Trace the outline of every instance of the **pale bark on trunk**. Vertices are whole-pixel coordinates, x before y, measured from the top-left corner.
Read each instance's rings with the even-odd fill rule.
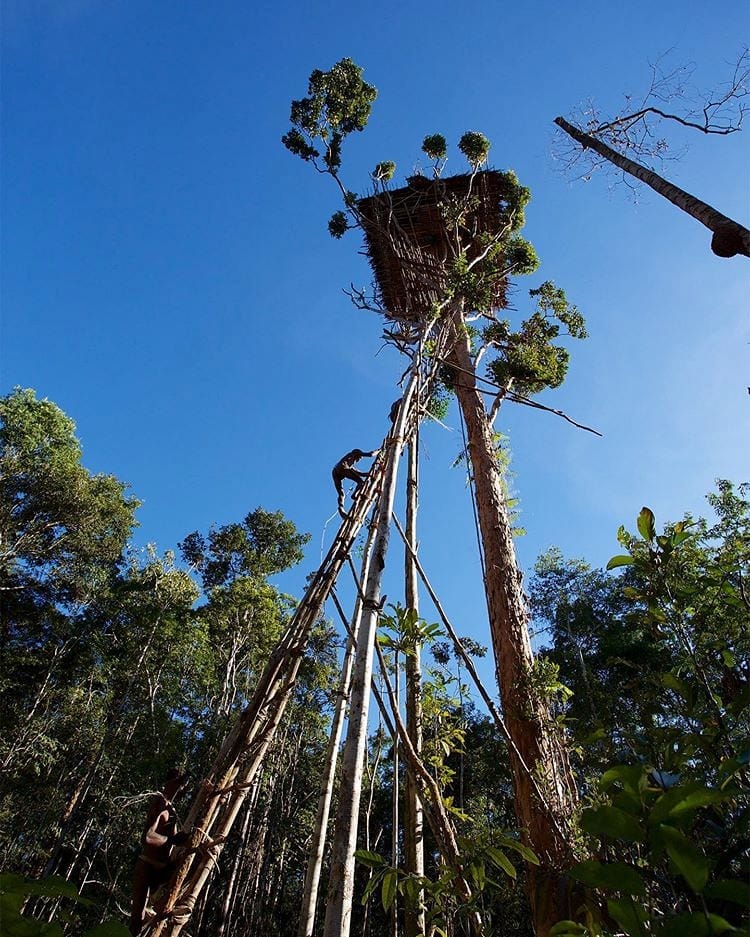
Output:
[[[350,691],[355,646],[362,616],[362,599],[357,595],[343,664],[340,687],[332,721],[325,765],[321,782],[321,790],[306,875],[302,908],[299,922],[298,937],[313,937],[319,885],[324,856],[327,830],[339,749]],[[368,572],[375,526],[370,525],[362,562],[361,575],[362,581],[366,581]]]
[[[416,527],[418,500],[418,437],[416,433],[408,447],[408,467],[406,509],[406,538],[408,546],[405,552],[405,603],[407,609],[419,614],[419,596],[417,570],[415,560],[417,546]],[[413,774],[407,771],[406,779],[404,836],[405,844],[405,867],[407,872],[416,876],[424,877],[424,820],[422,806]],[[421,758],[422,748],[422,702],[421,643],[417,640],[409,650],[405,661],[406,684],[406,720],[407,732],[417,757]],[[416,937],[425,931],[425,910],[414,911],[406,908],[404,921],[406,937]],[[419,905],[422,901],[422,891],[419,892]]]
[[[223,937],[229,924],[232,908],[235,900],[238,877],[244,851],[246,847],[251,816],[251,808],[248,804],[243,823],[238,846],[234,859],[222,903],[219,921],[215,937]]]
[[[369,787],[368,796],[364,819],[364,848],[368,851],[375,851],[383,831],[382,825],[373,841],[371,834],[372,813],[375,795],[378,783],[378,768],[382,753],[382,734],[378,731],[377,746],[372,762],[372,766],[368,770],[367,761],[365,766]],[[366,935],[370,933],[370,905],[368,901],[363,910],[362,933]],[[368,869],[368,885],[373,873],[372,869]],[[384,710],[383,701],[376,697],[379,701],[382,715]]]
[[[392,801],[392,813],[391,822],[392,832],[391,865],[395,868],[399,868],[399,843],[400,821],[399,801],[400,797],[399,760],[399,741],[395,732],[392,737],[392,770],[393,774],[391,795]],[[395,705],[397,710],[400,711],[400,669],[398,649],[394,649],[394,658]],[[391,937],[398,937],[398,898],[396,897],[391,907]]]
[[[509,748],[517,818],[524,839],[540,859],[540,867],[529,866],[529,894],[537,937],[546,937],[552,923],[569,916],[566,872],[575,860],[573,839],[565,832],[576,803],[574,786],[563,741],[551,720],[546,704],[533,690],[530,679],[533,662],[526,608],[492,432],[481,393],[477,390],[469,338],[460,306],[454,310],[455,343],[448,360],[457,367],[454,386],[467,428],[469,454],[476,495],[478,517],[485,562],[485,584],[497,678],[507,728],[513,743]],[[540,804],[535,789],[544,791],[545,802]]]
[[[381,456],[371,470],[324,560],[307,589],[284,636],[273,652],[259,680],[251,700],[224,741],[205,785],[199,790],[185,824],[191,833],[173,877],[164,889],[149,925],[151,937],[178,937],[189,920],[196,901],[207,881],[267,750],[279,724],[294,687],[301,662],[312,629],[377,495],[383,464]],[[408,414],[410,401],[419,383],[419,374],[415,366],[404,399],[404,421]],[[384,443],[385,449],[400,448],[404,439],[395,439],[392,432]],[[384,557],[375,550],[374,561],[384,563]]]
[[[391,434],[388,440],[383,485],[378,504],[376,530],[372,559],[364,586],[363,610],[355,658],[347,736],[342,759],[342,773],[324,930],[324,937],[349,937],[354,887],[355,857],[362,776],[366,750],[373,655],[380,609],[380,591],[390,532],[390,520],[394,504],[399,461],[404,444],[404,430],[410,415],[410,407],[420,376],[415,367]]]
[[[424,805],[425,813],[439,851],[446,865],[455,875],[456,894],[462,903],[468,905],[472,899],[472,892],[464,873],[462,858],[454,825],[445,807],[439,785],[413,747],[406,727],[395,704],[395,695],[389,678],[381,649],[377,644],[376,649],[392,712],[395,730],[401,743],[406,767],[412,777]],[[471,911],[467,918],[472,937],[484,937],[483,919],[478,911]]]
[[[647,185],[708,228],[713,234],[711,249],[717,256],[730,257],[739,254],[750,257],[750,230],[732,219],[722,214],[706,203],[691,195],[652,171],[616,151],[600,140],[585,133],[561,117],[557,117],[554,122],[573,139],[582,146],[592,150],[618,167]]]

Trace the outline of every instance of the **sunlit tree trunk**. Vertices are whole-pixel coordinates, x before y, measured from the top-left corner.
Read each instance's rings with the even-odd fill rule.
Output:
[[[390,532],[390,522],[394,503],[399,459],[404,445],[404,432],[410,412],[410,404],[416,389],[418,375],[415,369],[406,392],[392,434],[388,438],[382,489],[377,509],[376,532],[372,558],[364,588],[363,613],[357,643],[346,741],[342,758],[342,775],[331,868],[324,933],[325,937],[349,937],[354,887],[355,857],[359,809],[366,746],[373,658],[380,607],[380,591]]]
[[[574,787],[563,741],[550,718],[546,703],[533,689],[531,679],[533,659],[529,636],[527,612],[491,426],[482,396],[476,386],[469,336],[460,307],[454,310],[455,341],[449,362],[455,366],[454,385],[467,430],[469,456],[473,475],[484,560],[491,636],[501,700],[510,737],[509,754],[514,784],[515,808],[522,834],[541,862],[540,869],[529,866],[529,894],[537,937],[545,937],[554,922],[569,916],[565,873],[575,859],[569,821],[576,803]],[[543,793],[545,802],[540,804],[534,783]]]
[[[417,548],[416,527],[418,500],[418,437],[416,433],[408,447],[408,468],[406,510],[406,539],[413,553],[408,548],[405,552],[405,602],[407,609],[419,613],[418,577],[414,554]],[[405,867],[407,872],[417,876],[424,876],[423,811],[413,774],[407,771],[405,794],[405,821],[404,825]],[[421,758],[422,747],[421,658],[421,643],[416,639],[406,655],[405,667],[406,681],[406,715],[407,731],[416,755]],[[415,937],[425,931],[425,916],[422,910],[416,912],[406,909],[404,922],[406,937]]]
[[[616,151],[600,140],[583,132],[561,117],[557,117],[554,122],[573,139],[585,148],[591,149],[607,160],[647,185],[708,228],[713,232],[711,247],[714,253],[722,257],[730,257],[739,254],[750,257],[750,230],[719,212],[709,205],[674,185],[652,171]]]
[[[398,869],[400,856],[399,851],[400,816],[399,741],[395,732],[392,738],[392,788],[391,792],[392,804],[392,811],[391,824],[392,832],[391,865]],[[400,668],[398,647],[394,651],[394,691],[396,708],[400,710]],[[398,937],[398,899],[396,898],[391,906],[390,913],[391,937]]]
[[[319,884],[325,851],[326,835],[333,791],[338,753],[349,696],[355,647],[362,615],[362,597],[357,596],[342,670],[341,681],[331,726],[325,765],[321,782],[321,790],[306,875],[303,901],[298,932],[299,937],[312,937],[314,928]],[[368,572],[375,527],[371,525],[365,547],[361,571],[361,581],[366,581]]]
[[[425,814],[441,856],[446,866],[454,874],[453,885],[460,902],[468,906],[472,901],[472,891],[464,871],[462,857],[454,824],[447,811],[440,786],[424,762],[415,752],[403,720],[396,705],[395,693],[388,674],[382,651],[377,644],[376,649],[391,709],[393,720],[394,735],[398,734],[407,771],[411,774],[425,809]],[[484,924],[480,912],[476,908],[468,913],[467,920],[471,937],[485,937]]]
[[[374,837],[372,835],[372,821],[374,800],[379,784],[379,766],[383,751],[383,743],[384,737],[380,723],[376,735],[376,740],[369,768],[366,760],[365,766],[369,787],[367,801],[364,813],[364,847],[368,852],[377,850],[378,844],[383,832],[382,824]],[[370,913],[371,903],[367,902],[363,911],[362,932],[366,937],[370,937],[371,929],[371,918]],[[372,869],[368,869],[368,884],[372,874]],[[383,717],[383,707],[381,707],[381,717]]]

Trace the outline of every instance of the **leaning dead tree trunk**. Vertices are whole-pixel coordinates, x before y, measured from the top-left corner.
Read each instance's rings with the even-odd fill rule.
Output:
[[[750,257],[750,230],[737,222],[722,214],[706,203],[684,191],[655,173],[614,150],[600,140],[583,132],[561,117],[556,117],[554,122],[573,139],[585,148],[590,149],[650,187],[660,195],[666,198],[682,210],[693,217],[713,232],[711,250],[720,257],[731,257],[739,254]]]
[[[186,822],[190,837],[177,868],[158,902],[155,916],[149,923],[151,937],[177,937],[187,923],[259,768],[291,695],[306,646],[315,623],[376,497],[383,460],[379,459],[373,465],[367,479],[320,567],[314,576],[292,618],[289,627],[269,659],[250,700],[222,745],[207,779],[197,794]]]
[[[383,485],[376,512],[376,531],[372,558],[363,590],[363,611],[357,643],[346,741],[342,758],[342,774],[335,836],[333,845],[324,937],[348,937],[350,931],[354,886],[355,857],[362,778],[366,749],[372,667],[378,620],[381,610],[380,592],[390,533],[390,522],[395,496],[399,460],[404,444],[405,429],[410,423],[413,401],[418,405],[418,391],[422,376],[419,369],[419,361],[415,360],[410,380],[404,395],[391,433],[387,441],[383,477]]]
[[[544,702],[535,692],[531,681],[533,661],[528,628],[528,618],[491,427],[481,394],[477,388],[469,337],[460,304],[453,310],[454,342],[448,361],[456,367],[454,385],[467,430],[469,456],[476,493],[477,509],[484,559],[490,627],[498,683],[507,727],[513,744],[508,747],[514,785],[515,808],[524,839],[540,859],[540,868],[529,867],[529,894],[537,937],[545,937],[553,923],[568,916],[566,871],[575,860],[569,823],[577,800],[564,744]],[[536,790],[543,790],[545,802],[540,804]]]
[[[419,609],[419,595],[417,571],[415,557],[417,548],[416,527],[418,500],[418,430],[408,445],[408,467],[406,509],[406,539],[408,546],[405,552],[405,607],[418,615]],[[415,876],[424,876],[423,810],[413,773],[407,771],[405,798],[405,817],[404,830],[406,871]],[[417,638],[408,649],[405,662],[406,684],[406,720],[407,732],[416,755],[421,759],[422,747],[422,703],[421,644]],[[425,915],[423,910],[415,911],[406,908],[404,921],[406,937],[414,937],[425,932]],[[422,899],[419,891],[420,906]]]
[[[350,691],[355,648],[362,617],[362,599],[357,595],[343,664],[340,687],[332,721],[324,771],[321,781],[321,790],[306,875],[302,909],[299,920],[298,937],[313,937],[319,885],[324,856],[327,831],[339,748]],[[374,535],[376,527],[371,523],[364,551],[361,572],[362,580],[367,579]]]

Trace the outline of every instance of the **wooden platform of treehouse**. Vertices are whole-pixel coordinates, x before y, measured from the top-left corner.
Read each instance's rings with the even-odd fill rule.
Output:
[[[476,234],[492,236],[501,233],[507,223],[507,176],[503,172],[488,170],[482,172],[435,179],[422,176],[409,177],[407,186],[360,199],[358,205],[364,231],[367,251],[375,278],[377,297],[389,317],[400,320],[417,321],[429,314],[437,302],[444,301],[449,285],[450,261],[455,255],[458,237],[450,219],[452,208],[469,198],[459,234],[470,261],[481,248]],[[504,306],[505,282],[497,284],[497,307]]]

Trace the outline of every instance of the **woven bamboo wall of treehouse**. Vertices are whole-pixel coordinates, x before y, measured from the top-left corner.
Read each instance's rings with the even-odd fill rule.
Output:
[[[455,240],[446,229],[445,206],[471,195],[473,202],[461,228],[463,244],[472,244],[477,233],[498,234],[507,224],[506,197],[507,181],[504,173],[489,170],[474,175],[464,174],[438,179],[416,176],[409,178],[406,187],[360,199],[358,205],[364,229],[367,252],[375,278],[377,297],[390,318],[415,321],[427,315],[436,303],[444,299],[450,261],[455,253]],[[496,286],[494,308],[502,308],[505,303],[506,282],[500,281]],[[475,242],[468,250],[469,260],[480,249]]]

